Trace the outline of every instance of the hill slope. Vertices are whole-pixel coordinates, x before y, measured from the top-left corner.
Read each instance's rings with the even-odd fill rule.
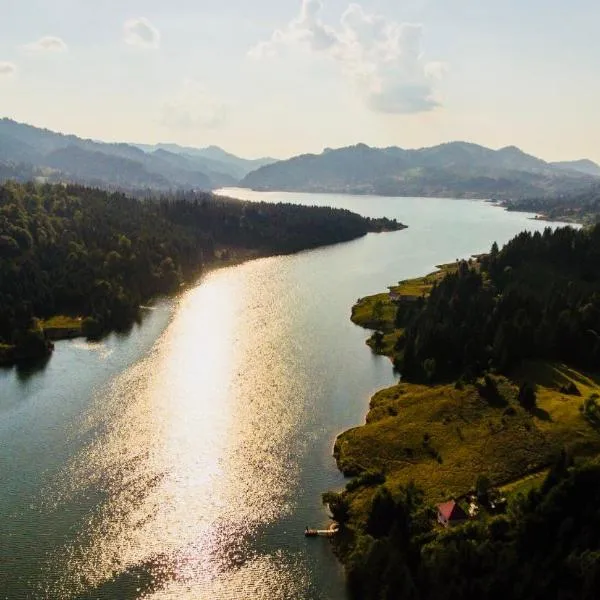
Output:
[[[215,147],[203,149],[185,148],[169,144],[139,147],[124,143],[104,143],[63,134],[6,119],[0,119],[0,179],[11,177],[23,181],[36,177],[44,181],[57,182],[76,182],[126,190],[134,190],[148,188],[161,191],[184,188],[206,190],[235,184],[250,170],[265,164],[269,159],[255,161],[242,159]]]
[[[582,160],[555,162],[551,164],[558,168],[559,168],[578,172],[596,177],[600,177],[600,165],[588,159],[580,159]]]
[[[340,192],[364,194],[418,196],[488,197],[509,198],[550,194],[580,189],[595,179],[591,174],[557,167],[511,146],[496,151],[474,144],[462,142],[453,142],[429,148],[410,150],[394,147],[380,149],[361,144],[335,150],[326,150],[320,155],[308,154],[262,167],[244,177],[241,185],[258,190],[281,190],[319,192]]]

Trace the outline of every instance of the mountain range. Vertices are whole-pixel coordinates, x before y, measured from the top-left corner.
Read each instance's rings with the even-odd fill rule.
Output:
[[[216,146],[197,148],[168,143],[155,144],[107,143],[54,132],[4,118],[0,120],[0,180],[7,179],[81,183],[110,189],[167,191],[179,189],[207,190],[237,185],[258,190],[347,193],[404,196],[432,196],[494,198],[505,200],[553,196],[584,190],[600,180],[600,166],[588,159],[550,163],[528,154],[513,146],[493,150],[473,143],[453,142],[416,150],[397,147],[376,148],[361,144],[338,149],[326,149],[320,154],[305,154],[281,161],[271,158],[248,160],[231,154]]]
[[[4,118],[0,120],[0,179],[13,178],[19,180],[68,181],[126,190],[151,189],[165,191],[175,189],[198,189],[207,190],[238,183],[248,172],[276,160],[268,158],[253,160],[242,159],[215,146],[204,148],[188,148],[172,144],[149,145],[120,143],[105,143],[50,131]]]
[[[513,146],[494,150],[475,144],[463,142],[451,142],[428,148],[410,150],[397,147],[375,148],[362,144],[334,150],[327,149],[319,155],[307,154],[261,167],[247,175],[241,182],[241,186],[259,190],[276,190],[408,196],[470,197],[508,199],[518,197],[555,195],[585,188],[600,178],[600,166],[588,160],[557,163],[550,163],[530,155]]]

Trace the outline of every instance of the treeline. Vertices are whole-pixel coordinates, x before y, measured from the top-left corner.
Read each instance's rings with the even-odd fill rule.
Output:
[[[371,221],[351,212],[326,208],[244,202],[197,193],[189,197],[163,198],[158,201],[143,201],[115,193],[77,186],[20,184],[10,182],[0,187],[0,345],[20,347],[24,356],[40,354],[47,347],[35,319],[60,314],[85,316],[84,329],[88,335],[97,335],[108,329],[125,327],[137,317],[139,305],[157,295],[176,291],[182,282],[229,249],[246,249],[260,255],[286,253],[349,240],[386,226],[391,229],[401,227],[397,222]]]
[[[363,600],[513,600],[593,600],[600,596],[600,467],[597,461],[574,468],[564,453],[557,461],[541,488],[517,497],[507,514],[474,521],[457,528],[445,530],[436,526],[433,511],[424,504],[422,494],[412,485],[393,495],[385,485],[378,486],[372,501],[367,523],[340,547],[347,569],[348,583],[352,597]],[[342,521],[346,517],[343,494],[327,496],[334,513]]]
[[[536,197],[512,200],[505,203],[507,210],[538,213],[551,220],[563,220],[586,224],[597,224],[600,220],[600,185],[596,184],[581,192],[553,197]]]
[[[395,364],[406,380],[435,381],[463,378],[469,382],[490,368],[505,373],[524,359],[537,358],[560,360],[584,369],[597,369],[600,363],[600,225],[590,229],[575,230],[570,227],[533,233],[525,232],[518,235],[499,252],[497,245],[479,262],[461,262],[456,272],[448,274],[433,288],[429,297],[413,304],[399,306],[395,326],[404,330],[395,347]]]

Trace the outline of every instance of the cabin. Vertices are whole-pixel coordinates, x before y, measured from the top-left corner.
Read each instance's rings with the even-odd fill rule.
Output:
[[[447,527],[463,523],[469,519],[465,512],[455,500],[452,500],[447,502],[439,504],[437,507],[438,517],[438,522],[445,527]]]

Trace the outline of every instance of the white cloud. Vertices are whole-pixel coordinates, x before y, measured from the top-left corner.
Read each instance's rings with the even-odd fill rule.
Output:
[[[13,63],[2,61],[0,61],[0,78],[9,77],[16,74],[17,68]]]
[[[64,52],[68,50],[68,46],[61,38],[54,36],[44,36],[35,42],[25,45],[23,48],[31,52]]]
[[[186,79],[177,94],[162,106],[162,124],[170,129],[179,130],[200,130],[217,128],[225,123],[227,116],[227,106],[210,93],[199,83],[191,79]]]
[[[158,48],[160,44],[160,33],[157,28],[152,25],[148,19],[141,17],[140,18],[130,19],[125,22],[124,27],[124,40],[129,45],[136,46],[142,48]]]
[[[303,0],[301,11],[284,29],[276,30],[269,40],[260,42],[248,52],[250,58],[259,59],[276,56],[284,47],[301,46],[312,52],[329,56],[363,96],[368,107],[376,111],[390,113],[415,113],[428,111],[440,105],[435,96],[434,86],[445,72],[445,64],[438,62],[426,62],[423,58],[421,47],[422,35],[422,25],[399,23],[381,16],[368,13],[358,4],[350,4],[342,16],[338,27],[332,28],[320,19],[322,0]]]
[[[306,43],[312,50],[319,51],[330,49],[338,41],[336,32],[321,21],[319,15],[322,8],[322,0],[303,0],[300,14],[288,24],[284,30],[274,30],[270,40],[260,42],[249,51],[249,56],[257,59],[274,56],[281,47],[287,44],[300,43]]]

